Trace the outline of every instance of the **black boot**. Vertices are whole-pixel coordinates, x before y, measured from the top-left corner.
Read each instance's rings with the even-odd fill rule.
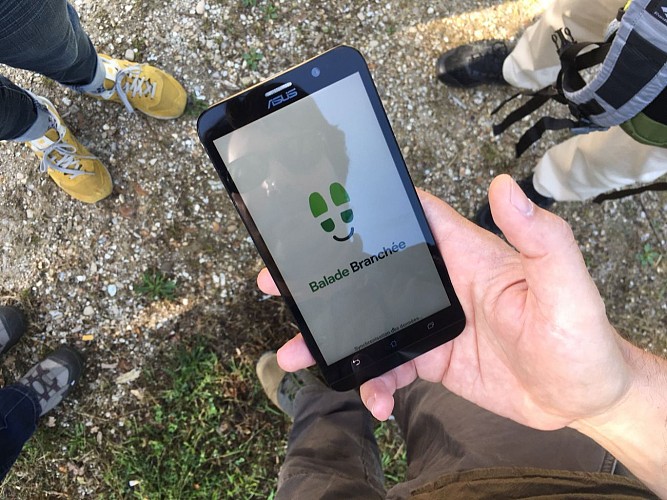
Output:
[[[506,84],[502,72],[502,66],[511,49],[505,41],[499,40],[486,40],[460,46],[441,54],[436,63],[436,74],[439,80],[448,85],[459,87],[472,87],[482,84]]]

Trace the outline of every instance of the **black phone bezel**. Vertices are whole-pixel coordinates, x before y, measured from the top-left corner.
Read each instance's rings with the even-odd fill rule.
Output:
[[[351,389],[458,336],[465,328],[465,316],[450,279],[443,259],[436,245],[397,142],[364,58],[357,50],[347,46],[339,46],[214,105],[200,115],[197,125],[198,135],[232,201],[283,297],[290,309],[309,349],[328,384],[334,389],[341,391]],[[326,363],[270,252],[247,209],[239,192],[213,142],[218,138],[287,106],[355,73],[359,73],[395,164],[450,302],[450,306],[420,321],[374,343],[330,365]],[[270,107],[264,94],[290,83],[299,90],[296,96],[276,105],[275,99]]]

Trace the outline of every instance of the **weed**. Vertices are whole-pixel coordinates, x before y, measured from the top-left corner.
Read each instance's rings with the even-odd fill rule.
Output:
[[[207,101],[203,99],[198,98],[194,93],[190,93],[188,97],[187,106],[184,115],[187,117],[196,118],[205,110],[210,106]]]
[[[257,0],[242,0],[242,3],[244,7],[255,7],[257,4]]]
[[[133,41],[133,45],[135,53],[135,59],[140,60],[146,50],[148,45],[146,39],[140,36]]]
[[[278,11],[276,7],[273,3],[269,1],[263,8],[263,13],[264,17],[267,21],[269,20],[273,20],[277,19],[278,15]]]
[[[251,71],[255,71],[258,69],[258,65],[259,61],[263,58],[263,54],[257,49],[253,49],[246,52],[242,55],[243,60],[245,61],[248,67]]]
[[[650,243],[646,243],[638,253],[637,258],[641,264],[642,267],[654,267],[661,260],[661,253],[654,249]]]
[[[158,270],[151,270],[143,272],[141,279],[141,283],[134,288],[141,295],[153,300],[158,300],[162,299],[173,300],[176,289],[176,282],[169,279]]]

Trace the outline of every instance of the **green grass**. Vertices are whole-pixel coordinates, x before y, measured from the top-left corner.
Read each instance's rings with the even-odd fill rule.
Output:
[[[407,457],[405,443],[395,420],[387,420],[389,421],[379,423],[375,429],[374,433],[380,452],[380,459],[385,478],[385,487],[387,490],[397,484],[406,480],[407,476]]]
[[[277,456],[283,448],[281,426],[267,426],[265,396],[255,382],[254,367],[250,359],[239,354],[224,363],[217,353],[200,344],[189,350],[181,347],[164,368],[148,374],[148,383],[167,388],[156,392],[146,414],[137,413],[130,417],[131,436],[117,446],[105,480],[114,492],[112,498],[172,499],[185,498],[266,498],[273,494],[277,473]]]
[[[141,277],[141,283],[135,286],[135,291],[141,295],[151,300],[160,300],[162,299],[173,300],[176,290],[176,282],[169,279],[158,270],[148,270],[143,273]]]

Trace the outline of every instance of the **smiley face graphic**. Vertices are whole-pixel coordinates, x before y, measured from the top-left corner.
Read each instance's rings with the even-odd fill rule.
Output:
[[[354,226],[348,226],[352,222],[354,217],[353,210],[347,206],[350,202],[350,197],[343,185],[336,182],[330,185],[329,190],[330,197],[335,207],[339,207],[341,209],[340,213],[329,216],[320,222],[322,229],[328,233],[333,233],[336,229],[336,221],[338,215],[343,223],[338,225],[343,227],[343,231],[339,230],[335,232],[342,234],[348,233],[344,236],[332,235],[334,240],[341,242],[349,240],[354,235]],[[327,202],[319,192],[312,192],[309,197],[309,204],[311,212],[314,218],[318,219],[324,216],[328,215],[329,210]]]

